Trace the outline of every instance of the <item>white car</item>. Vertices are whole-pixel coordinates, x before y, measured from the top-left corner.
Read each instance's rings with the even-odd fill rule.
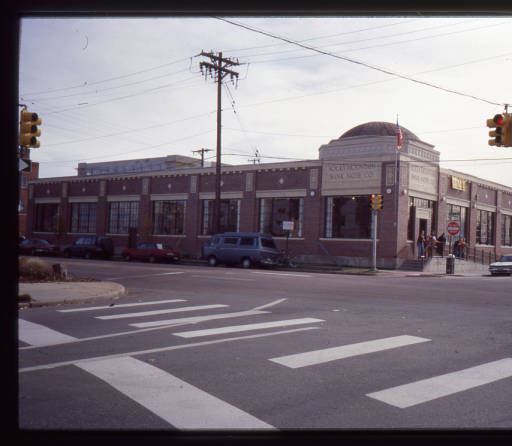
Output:
[[[491,275],[497,275],[501,274],[512,275],[512,255],[503,255],[500,261],[490,264],[489,269]]]

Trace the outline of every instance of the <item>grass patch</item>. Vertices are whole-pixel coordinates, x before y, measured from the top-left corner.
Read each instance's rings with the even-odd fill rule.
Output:
[[[52,267],[43,260],[39,258],[34,258],[19,258],[19,265],[18,269],[20,280],[35,281],[45,281],[53,279],[53,271]]]

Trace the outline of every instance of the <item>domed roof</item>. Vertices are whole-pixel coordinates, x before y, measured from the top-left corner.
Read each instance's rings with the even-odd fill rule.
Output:
[[[340,139],[351,137],[364,136],[396,136],[396,123],[382,122],[370,122],[361,124],[349,130],[341,135]],[[401,127],[402,132],[404,139],[420,141],[420,139],[413,133],[409,130],[403,127]]]

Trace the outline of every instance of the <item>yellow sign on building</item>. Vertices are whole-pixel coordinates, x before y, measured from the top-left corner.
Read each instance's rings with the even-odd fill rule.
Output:
[[[468,180],[459,177],[451,176],[452,184],[452,189],[464,191],[466,190],[466,181]]]

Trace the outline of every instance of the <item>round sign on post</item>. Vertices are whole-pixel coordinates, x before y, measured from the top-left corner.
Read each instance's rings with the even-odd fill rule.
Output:
[[[458,234],[460,230],[460,226],[458,222],[456,221],[450,221],[447,225],[447,233],[453,236]]]

